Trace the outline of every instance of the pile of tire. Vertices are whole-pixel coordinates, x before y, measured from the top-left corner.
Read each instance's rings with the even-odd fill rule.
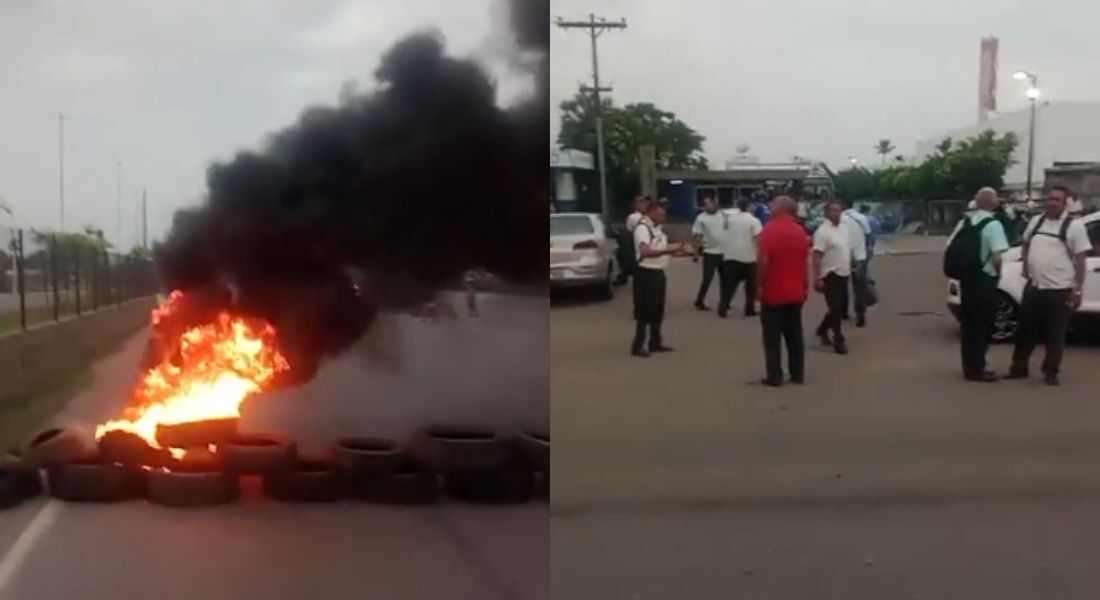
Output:
[[[279,502],[332,502],[343,498],[392,505],[428,505],[446,498],[475,503],[516,503],[549,496],[549,437],[525,432],[506,436],[493,431],[459,427],[428,427],[417,431],[404,442],[375,438],[342,438],[324,456],[300,456],[296,443],[276,434],[248,434],[237,432],[237,420],[222,420],[158,427],[157,444],[185,450],[179,458],[167,450],[153,447],[136,434],[112,430],[94,443],[79,429],[53,429],[42,432],[20,451],[13,451],[0,466],[0,508],[9,508],[43,493],[67,502],[105,503],[139,499],[170,507],[214,506],[234,502],[240,497],[243,480],[258,479],[262,494]]]

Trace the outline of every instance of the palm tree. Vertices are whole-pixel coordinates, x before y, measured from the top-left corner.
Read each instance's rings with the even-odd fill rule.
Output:
[[[882,164],[885,164],[885,160],[888,155],[893,152],[896,148],[889,139],[880,139],[874,148],[877,153],[881,155]]]

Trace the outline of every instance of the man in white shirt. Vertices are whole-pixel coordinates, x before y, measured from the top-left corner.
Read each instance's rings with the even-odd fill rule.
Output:
[[[824,345],[832,346],[837,354],[847,354],[848,351],[842,329],[842,319],[847,310],[849,277],[852,271],[853,256],[849,244],[849,234],[841,224],[841,205],[835,201],[830,201],[825,208],[825,219],[814,233],[812,252],[812,264],[816,291],[824,294],[827,305],[827,311],[815,333]]]
[[[1069,189],[1056,185],[1048,194],[1043,213],[1032,218],[1024,233],[1022,250],[1023,274],[1028,281],[1020,307],[1019,326],[1010,370],[1005,379],[1022,379],[1028,377],[1028,362],[1037,343],[1042,339],[1046,350],[1042,366],[1045,384],[1058,385],[1058,375],[1065,342],[1066,330],[1071,313],[1080,306],[1085,278],[1086,258],[1092,247],[1084,224],[1072,218],[1067,205]]]
[[[632,356],[649,357],[652,352],[667,352],[673,350],[664,344],[661,330],[664,314],[666,290],[665,268],[668,264],[670,255],[681,255],[691,249],[677,244],[670,244],[661,227],[665,220],[666,214],[663,203],[654,202],[647,204],[645,217],[639,220],[633,234],[637,263],[634,274],[633,290],[634,312],[636,327],[631,349]]]
[[[867,297],[867,277],[868,253],[867,240],[871,233],[871,228],[866,216],[855,210],[849,200],[848,207],[842,212],[841,223],[848,236],[849,247],[852,253],[854,270],[851,276],[852,293],[856,316],[856,327],[864,327],[866,323]],[[844,316],[847,317],[847,309]]]
[[[633,239],[633,232],[645,214],[645,208],[649,200],[647,196],[635,196],[633,200],[632,211],[625,219],[625,231],[620,233],[617,237],[617,254],[620,271],[615,283],[622,286],[628,281],[630,276],[633,272],[636,260]]]
[[[758,251],[758,237],[762,230],[762,223],[749,211],[750,201],[746,198],[740,198],[736,209],[730,209],[722,212],[725,218],[722,243],[723,260],[721,272],[720,297],[718,317],[726,318],[732,300],[743,280],[745,284],[745,295],[744,316],[756,316],[756,267]]]
[[[705,303],[705,298],[715,275],[721,269],[723,256],[722,244],[725,215],[719,212],[716,198],[712,196],[704,196],[702,203],[703,211],[698,214],[692,226],[692,233],[697,246],[701,248],[703,261],[702,268],[702,277],[694,305],[699,310],[709,310]]]
[[[626,230],[632,234],[640,221],[645,215],[646,211],[646,207],[649,201],[648,197],[644,196],[635,196],[633,200],[632,211],[627,217],[625,223]]]

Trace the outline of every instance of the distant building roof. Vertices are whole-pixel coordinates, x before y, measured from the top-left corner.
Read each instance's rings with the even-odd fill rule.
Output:
[[[592,154],[587,152],[571,148],[565,148],[560,146],[552,145],[550,148],[550,168],[563,168],[589,170],[595,170],[594,162]]]
[[[657,178],[662,180],[679,179],[686,179],[698,181],[759,181],[786,180],[831,179],[832,173],[824,163],[816,162],[807,162],[803,163],[764,163],[742,164],[727,164],[725,170],[657,170]]]

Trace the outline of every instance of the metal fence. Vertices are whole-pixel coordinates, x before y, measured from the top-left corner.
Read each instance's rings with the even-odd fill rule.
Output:
[[[135,251],[128,254],[115,253],[96,233],[62,234],[21,229],[0,228],[0,335],[51,321],[58,321],[155,293],[158,287],[154,265],[147,252]]]

